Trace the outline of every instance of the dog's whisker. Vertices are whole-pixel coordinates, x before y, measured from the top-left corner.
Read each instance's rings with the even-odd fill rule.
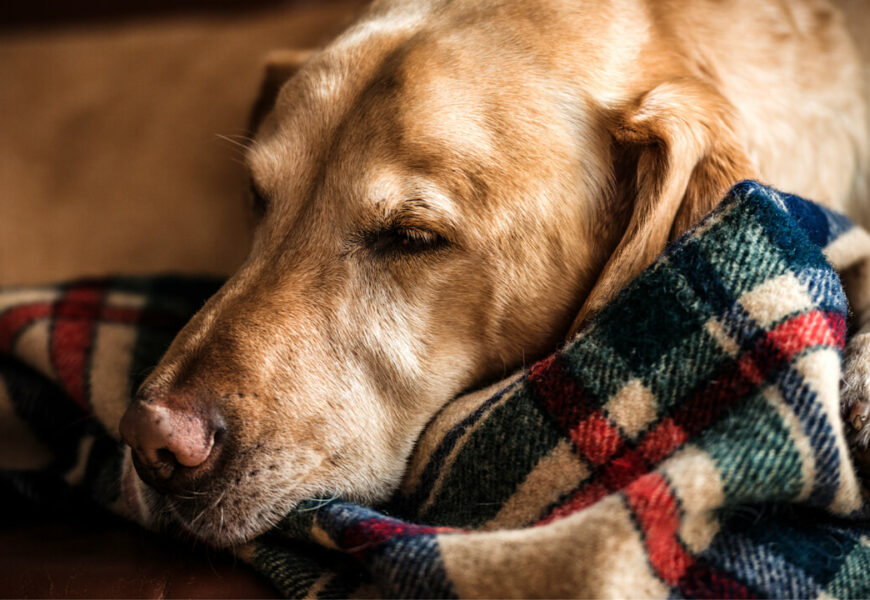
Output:
[[[251,143],[254,141],[254,137],[249,134],[236,134],[227,133],[223,134],[218,134],[230,138],[240,140],[244,142]]]
[[[193,519],[187,524],[191,527],[193,527],[199,520],[201,518],[208,512],[209,508],[213,508],[209,506],[205,506],[194,519]]]
[[[220,504],[224,497],[226,493],[226,489],[224,489],[219,496],[216,501],[212,504],[211,508],[213,509],[217,507]]]
[[[315,511],[320,509],[332,502],[338,499],[338,494],[334,494],[327,498],[317,499],[318,504],[311,506],[299,509],[297,511],[301,513]]]
[[[241,150],[245,152],[249,149],[251,140],[244,142],[234,139],[229,136],[221,134],[215,134],[218,139],[227,143],[231,146]]]

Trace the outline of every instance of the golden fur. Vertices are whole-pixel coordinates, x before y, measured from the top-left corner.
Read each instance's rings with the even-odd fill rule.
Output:
[[[166,397],[215,405],[226,419],[228,458],[219,471],[197,483],[217,504],[175,499],[176,518],[199,536],[221,546],[257,535],[304,497],[336,494],[368,502],[383,499],[395,488],[419,431],[438,408],[457,394],[540,358],[591,316],[736,182],[750,176],[858,215],[868,154],[867,115],[861,65],[839,14],[825,0],[699,2],[695,0],[482,1],[376,1],[363,18],[323,50],[310,55],[277,53],[264,88],[278,94],[259,103],[261,122],[247,158],[262,214],[249,256],[241,268],[184,329],[140,391],[140,402]]]

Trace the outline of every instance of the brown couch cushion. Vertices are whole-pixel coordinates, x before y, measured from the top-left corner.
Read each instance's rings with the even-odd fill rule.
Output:
[[[279,47],[316,47],[332,37],[361,7],[363,0],[339,0],[332,2],[286,2],[233,11],[160,11],[155,16],[57,24],[44,28],[0,29],[0,181],[3,187],[0,205],[0,285],[54,281],[75,276],[163,271],[226,273],[235,268],[247,250],[248,236],[242,198],[247,184],[238,157],[239,149],[217,136],[245,135],[248,113],[258,87],[264,53]]]

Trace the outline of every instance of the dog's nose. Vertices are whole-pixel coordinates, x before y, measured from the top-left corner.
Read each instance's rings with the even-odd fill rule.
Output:
[[[201,479],[214,469],[217,455],[220,451],[221,439],[225,426],[216,412],[188,402],[173,402],[171,398],[144,399],[140,397],[129,406],[120,423],[120,433],[125,442],[133,449],[137,470],[143,479],[158,490],[170,492],[179,491],[192,481]]]

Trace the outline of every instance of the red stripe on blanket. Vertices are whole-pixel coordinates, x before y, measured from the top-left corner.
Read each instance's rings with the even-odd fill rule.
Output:
[[[562,360],[557,353],[548,357],[536,363],[530,368],[528,376],[528,383],[543,407],[564,431],[570,432],[596,408],[589,401],[576,379],[566,370]]]
[[[760,357],[751,352],[743,357],[732,370],[714,378],[712,382],[698,391],[673,414],[673,425],[685,431],[686,439],[698,433],[723,414],[729,407],[758,388],[758,384],[779,361],[775,361],[768,353],[763,359],[764,368],[762,372],[758,367],[747,368],[746,363],[758,364]],[[669,453],[663,447],[657,454],[658,461],[664,460]],[[760,381],[755,373],[762,373]]]
[[[109,306],[101,306],[98,317],[99,321],[111,322],[121,324],[135,324],[139,322],[143,315],[143,310],[136,308],[124,308]]]
[[[687,438],[698,433],[723,414],[730,406],[755,390],[775,370],[784,366],[798,354],[811,347],[826,346],[842,348],[845,342],[845,322],[841,315],[814,311],[787,320],[770,331],[750,350],[739,359],[735,369],[713,379],[711,383],[695,393],[691,399],[680,407],[672,417],[675,425],[685,430]],[[659,452],[656,463],[662,461],[668,454]]]
[[[614,426],[599,407],[588,399],[576,379],[566,371],[565,366],[559,355],[553,355],[532,366],[529,372],[528,381],[535,395],[548,415],[552,418],[574,443],[576,453],[596,467],[605,463],[624,446],[624,441],[618,428]]]
[[[0,352],[11,352],[13,343],[25,329],[36,321],[50,317],[52,313],[64,300],[53,302],[46,302],[22,305],[13,307],[0,315]],[[101,321],[132,325],[141,321],[144,314],[149,317],[149,323],[156,326],[175,327],[184,320],[174,319],[161,313],[145,312],[141,309],[107,306],[101,305],[96,318]],[[70,309],[70,313],[75,313],[75,309]]]
[[[787,360],[791,360],[795,355],[812,346],[820,346],[843,347],[845,342],[845,323],[841,315],[826,313],[819,311],[815,311],[798,316],[779,325],[767,334],[767,338],[784,356]]]
[[[750,350],[740,357],[732,370],[713,379],[711,383],[699,390],[670,417],[664,418],[639,440],[636,451],[627,448],[619,432],[599,410],[594,412],[585,397],[576,398],[574,407],[568,392],[580,390],[579,385],[572,383],[557,357],[551,357],[536,364],[529,373],[534,373],[534,390],[546,408],[563,427],[575,417],[580,422],[567,432],[578,452],[596,469],[590,479],[535,525],[542,525],[588,507],[610,493],[622,489],[649,472],[679,448],[692,436],[705,429],[735,403],[753,391],[776,369],[784,365],[796,355],[810,347],[821,346],[843,347],[846,324],[840,315],[815,311],[792,318],[771,330]]]
[[[629,448],[624,448],[620,454],[614,457],[606,464],[602,466],[596,476],[570,495],[566,501],[552,509],[548,515],[534,524],[544,525],[583,509],[597,502],[613,491],[621,489],[648,472],[650,467],[636,450]]]
[[[698,559],[696,563],[690,566],[677,585],[685,598],[738,599],[758,597],[745,586],[726,573],[718,571],[702,559]]]
[[[456,529],[447,527],[432,527],[413,524],[391,519],[379,518],[371,518],[351,523],[341,534],[341,548],[359,558],[364,557],[368,552],[397,537],[415,537],[423,535],[436,535],[440,533],[455,532],[461,531]]]
[[[610,491],[621,489],[639,477],[647,473],[650,469],[649,465],[638,451],[627,447],[621,454],[615,457],[606,465],[601,469],[598,478]]]
[[[756,361],[756,356],[752,353],[748,353],[740,358],[737,364],[737,372],[742,379],[752,387],[758,386],[765,379],[766,373]]]
[[[655,465],[671,454],[689,438],[686,430],[675,422],[673,418],[668,417],[663,419],[656,427],[646,434],[638,446],[638,450],[648,464]]]
[[[583,509],[596,503],[607,495],[609,491],[600,481],[593,481],[588,484],[583,486],[572,494],[565,502],[555,508],[544,518],[534,523],[534,526],[540,526],[568,516],[575,512]]]
[[[93,334],[94,326],[100,312],[105,284],[92,282],[81,286],[68,289],[53,308],[53,324],[50,341],[50,355],[53,366],[60,382],[72,399],[85,410],[90,412],[86,382],[89,358],[93,342]]]
[[[680,522],[678,503],[664,477],[657,473],[651,473],[638,479],[625,488],[624,492],[628,505],[633,512],[642,531],[647,554],[651,564],[659,577],[670,586],[675,586],[695,561],[684,547],[678,538]]]
[[[571,439],[582,456],[591,463],[596,466],[602,465],[616,453],[623,443],[619,430],[611,424],[608,418],[601,411],[597,411],[576,425],[569,433]]]
[[[24,305],[12,308],[0,315],[0,352],[6,353],[10,353],[14,343],[25,329],[36,321],[42,319],[48,318],[51,314],[52,308],[51,304],[47,303],[32,304]]]

